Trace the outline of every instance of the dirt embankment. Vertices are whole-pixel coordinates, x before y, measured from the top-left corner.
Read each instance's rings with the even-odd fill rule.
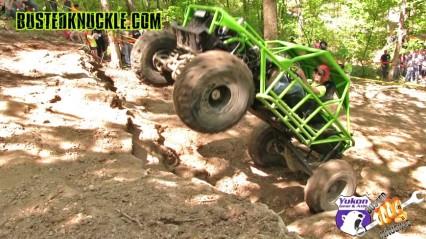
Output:
[[[2,57],[0,63],[0,238],[278,238],[298,238],[289,234],[281,217],[263,204],[250,202],[248,198],[222,192],[196,177],[206,179],[207,171],[201,168],[195,169],[181,162],[185,160],[184,152],[195,149],[198,136],[180,124],[173,114],[173,107],[165,100],[172,89],[152,89],[143,85],[129,72],[121,71],[111,72],[110,76],[118,79],[112,80],[95,67],[91,59],[78,50],[79,46],[53,42],[48,42],[4,31],[0,35]],[[184,138],[174,138],[181,148],[172,149],[168,140],[170,133]],[[128,126],[130,118],[135,127],[130,131]],[[174,125],[179,125],[179,131],[169,131]],[[170,161],[165,168],[162,163],[172,159],[177,161]],[[134,148],[133,142],[139,143]]]

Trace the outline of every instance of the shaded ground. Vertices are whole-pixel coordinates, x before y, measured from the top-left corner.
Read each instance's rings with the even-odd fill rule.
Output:
[[[155,88],[141,83],[129,71],[105,70],[105,77],[76,46],[53,41],[48,42],[3,31],[0,35],[0,112],[0,225],[0,238],[244,238],[285,238],[289,234],[284,224],[289,225],[288,229],[299,233],[305,238],[350,238],[335,227],[335,212],[312,215],[303,200],[303,189],[307,179],[303,174],[291,173],[282,168],[263,169],[254,167],[246,151],[248,137],[260,120],[248,113],[239,124],[225,132],[213,135],[199,134],[185,127],[175,115],[172,100],[173,87]],[[389,84],[354,81],[351,94],[352,106],[352,123],[356,145],[346,153],[345,158],[356,170],[359,180],[357,193],[375,198],[383,191],[392,196],[407,200],[414,190],[426,189],[424,178],[426,171],[425,154],[426,130],[426,94],[424,90]],[[401,238],[423,238],[426,233],[426,203],[407,208],[412,227],[396,237]],[[135,135],[143,145],[133,145],[127,124],[129,118],[141,132]],[[177,158],[177,162],[164,162],[167,151]],[[377,230],[365,237],[377,238]]]

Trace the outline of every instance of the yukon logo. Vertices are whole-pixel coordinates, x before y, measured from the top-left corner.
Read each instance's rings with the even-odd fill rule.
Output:
[[[351,196],[341,196],[337,199],[336,203],[338,206],[338,211],[336,215],[336,224],[339,229],[344,232],[353,236],[355,236],[358,228],[367,226],[371,221],[371,217],[369,213],[365,209],[370,203],[370,199],[366,196],[361,197]]]

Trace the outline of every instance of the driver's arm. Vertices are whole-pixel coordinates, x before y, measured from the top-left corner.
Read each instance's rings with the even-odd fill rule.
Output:
[[[312,87],[310,83],[308,82],[304,73],[302,69],[300,68],[298,68],[298,70],[296,72],[299,77],[304,83],[306,85],[315,93],[313,94],[320,95],[322,92],[320,90],[315,87]]]
[[[312,87],[310,83],[308,81],[304,81],[307,86],[312,90],[314,94],[320,97],[325,94],[325,90],[315,87]],[[325,86],[321,85],[319,87],[324,87],[324,89],[325,89]]]

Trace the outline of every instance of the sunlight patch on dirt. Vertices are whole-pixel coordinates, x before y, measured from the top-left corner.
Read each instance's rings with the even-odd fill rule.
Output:
[[[187,203],[191,205],[202,205],[208,203],[214,202],[220,200],[222,197],[220,195],[212,194],[199,194],[201,195],[196,195],[185,201]]]
[[[383,190],[389,189],[392,185],[392,180],[390,179],[385,175],[384,175],[376,169],[369,167],[364,167],[361,172],[361,177],[364,179],[362,184],[359,189],[368,194],[370,194],[378,191]]]
[[[209,172],[211,176],[216,176],[230,168],[231,164],[227,161],[221,158],[217,157],[209,157],[205,166],[205,169]]]
[[[426,182],[425,178],[426,172],[426,166],[421,166],[412,171],[410,175],[415,179],[416,179],[415,182],[418,186],[420,188],[426,188]],[[426,208],[426,204],[425,202],[423,206]]]
[[[85,221],[87,221],[93,218],[93,216],[84,214],[83,213],[79,213],[73,216],[67,221],[66,221],[64,225],[68,226],[72,226],[83,223]]]
[[[426,96],[426,91],[421,91],[414,89],[403,87],[398,88],[398,90],[399,92],[408,96],[415,98],[415,100],[413,100],[414,103],[419,104],[424,106],[425,104],[424,100]]]
[[[246,197],[250,196],[252,191],[255,190],[259,190],[261,186],[256,183],[253,183],[248,180],[248,177],[245,173],[241,172],[235,174],[231,177],[225,177],[218,181],[215,186],[217,188],[221,191],[226,193],[233,194],[237,194],[241,196]]]
[[[419,164],[419,160],[412,156],[413,155],[406,154],[399,152],[400,153],[396,153],[394,157],[392,157],[392,160],[388,160],[387,164],[389,168],[390,171],[397,173],[399,173],[403,171],[412,168],[410,167],[414,167]]]
[[[0,149],[0,156],[1,154],[0,161],[0,167],[7,165],[14,164],[18,164],[23,162],[32,161],[37,158],[38,158],[38,156],[29,154],[25,148],[26,147],[18,147],[13,148],[13,144],[11,149],[10,149],[8,144],[7,150],[1,151]]]
[[[15,213],[16,217],[23,219],[32,216],[45,214],[47,210],[45,209],[47,208],[39,205],[44,205],[48,204],[48,202],[47,200],[43,202],[33,203],[29,204],[31,205],[27,205],[25,206],[27,207],[23,208]]]
[[[0,63],[0,68],[4,68],[24,76],[36,77],[46,75],[60,75],[77,73],[81,73],[81,67],[77,65],[70,64],[68,63],[79,62],[82,57],[81,54],[70,51],[69,53],[52,53],[47,50],[34,50],[32,51],[19,51],[15,54],[15,58],[3,59]],[[41,64],[43,69],[40,69]]]
[[[113,182],[114,181],[122,183],[125,182],[129,182],[137,180],[139,178],[134,178],[130,179],[122,176],[116,176],[113,178]]]
[[[293,181],[289,181],[285,182],[281,182],[272,184],[279,188],[293,187],[302,186],[300,183],[301,182]]]
[[[151,179],[148,181],[156,184],[156,188],[163,189],[170,188],[174,188],[178,186],[176,183],[176,182],[164,180],[158,179]]]
[[[267,177],[270,176],[266,173],[262,171],[261,170],[256,168],[252,166],[250,166],[250,169],[252,173],[258,175],[262,177]]]

